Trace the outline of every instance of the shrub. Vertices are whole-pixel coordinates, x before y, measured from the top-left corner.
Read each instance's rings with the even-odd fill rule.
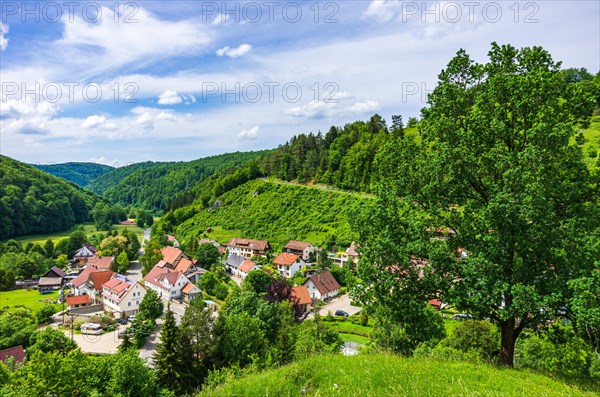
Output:
[[[499,354],[499,333],[497,328],[492,324],[486,321],[470,320],[466,320],[453,329],[451,334],[440,343],[444,346],[453,348],[465,353],[474,353],[482,359],[487,360],[491,360]]]
[[[226,285],[223,284],[219,284],[213,288],[213,294],[217,299],[221,300],[225,300],[227,297],[229,293],[229,291]]]

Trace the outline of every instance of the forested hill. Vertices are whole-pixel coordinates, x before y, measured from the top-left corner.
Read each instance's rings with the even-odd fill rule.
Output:
[[[151,211],[155,213],[160,213],[169,201],[182,192],[187,190],[214,174],[237,166],[257,158],[269,152],[267,151],[257,152],[238,152],[208,157],[187,162],[147,163],[142,163],[116,169],[109,173],[97,179],[90,184],[90,189],[101,194],[113,203]]]
[[[72,227],[77,223],[88,221],[90,217],[90,211],[97,202],[103,200],[98,196],[83,189],[72,183],[41,171],[29,165],[4,156],[0,156],[0,239],[27,234],[44,233],[66,230]]]
[[[34,167],[52,175],[63,178],[76,184],[82,187],[86,187],[91,181],[114,170],[114,168],[110,166],[102,164],[85,162],[71,162],[67,163],[43,165],[35,164],[30,164]]]

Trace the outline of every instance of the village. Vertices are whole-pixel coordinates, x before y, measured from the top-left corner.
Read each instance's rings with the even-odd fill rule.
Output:
[[[38,279],[32,280],[21,287],[37,288],[41,295],[58,290],[58,302],[63,309],[52,317],[54,321],[49,326],[61,330],[81,348],[83,352],[95,354],[111,354],[116,352],[125,334],[132,335],[132,329],[142,301],[150,290],[161,299],[165,311],[170,308],[179,322],[188,305],[197,300],[203,300],[214,316],[218,316],[220,303],[207,298],[200,286],[203,275],[207,272],[196,259],[191,258],[180,249],[179,241],[173,235],[167,235],[167,245],[160,250],[161,258],[144,277],[138,261],[132,261],[126,272],[119,273],[114,271],[115,256],[101,256],[99,249],[87,242],[75,253],[64,270],[54,266]],[[351,305],[351,299],[328,268],[318,268],[317,262],[320,255],[325,255],[332,266],[355,270],[360,255],[354,242],[344,251],[335,253],[326,252],[307,242],[292,240],[287,243],[280,252],[274,252],[268,241],[242,238],[232,238],[223,245],[212,239],[200,239],[197,245],[211,244],[219,252],[218,265],[235,285],[240,286],[252,272],[266,273],[271,277],[286,279],[292,286],[289,301],[298,308],[300,320],[313,318],[316,310],[321,315],[348,317],[358,313],[362,308]],[[140,354],[150,365],[155,342],[158,342],[162,320],[158,318],[154,329],[147,332],[147,340],[140,349]],[[357,345],[351,342],[342,351],[355,355],[357,351]]]

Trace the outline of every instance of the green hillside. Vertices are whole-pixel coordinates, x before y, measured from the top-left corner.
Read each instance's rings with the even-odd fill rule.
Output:
[[[63,178],[80,186],[85,187],[93,180],[112,171],[114,168],[107,165],[94,163],[80,162],[71,162],[67,163],[45,165],[31,164],[34,167],[52,175]]]
[[[41,171],[29,165],[4,156],[0,156],[0,239],[4,239],[27,234],[37,234],[68,230],[76,224],[90,220],[90,211],[96,202],[101,201],[100,197],[79,187],[72,183]]]
[[[165,208],[167,204],[179,194],[191,188],[200,182],[220,171],[245,163],[262,155],[264,152],[238,152],[209,157],[187,162],[149,163],[141,163],[117,169],[93,181],[89,187],[92,191],[101,194],[113,203],[151,211],[159,213]]]
[[[389,355],[361,355],[348,357],[337,355],[333,356],[317,356],[276,369],[231,380],[214,390],[206,390],[198,394],[197,397],[222,396],[254,397],[267,396],[370,396],[409,396],[413,397],[424,396],[505,396],[596,396],[596,392],[586,391],[543,376],[524,371],[497,368],[483,364],[479,365],[455,362],[444,362],[405,358]]]
[[[218,227],[227,230],[237,230],[243,237],[262,239],[267,239],[273,244],[280,247],[292,238],[322,244],[327,239],[343,245],[350,243],[356,236],[348,221],[366,199],[363,195],[319,189],[314,187],[278,183],[260,180],[254,180],[227,192],[203,209],[191,206],[175,211],[174,221],[181,220],[190,217],[177,227],[177,235],[186,240],[193,238],[206,229]]]

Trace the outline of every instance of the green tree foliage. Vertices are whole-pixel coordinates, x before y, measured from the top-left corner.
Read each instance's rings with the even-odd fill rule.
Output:
[[[127,216],[124,210],[118,205],[110,206],[103,203],[97,203],[92,210],[91,213],[95,226],[97,230],[108,230],[112,228],[112,225],[116,224],[127,219]]]
[[[217,247],[210,243],[204,243],[206,244],[199,245],[196,251],[194,256],[202,267],[208,270],[210,270],[212,266],[218,262],[220,255]]]
[[[570,302],[571,316],[574,321],[575,328],[581,336],[589,342],[594,348],[597,353],[600,352],[600,270],[596,269],[590,277],[582,277],[570,281],[569,286],[572,292],[572,297]]]
[[[242,284],[243,289],[251,291],[258,295],[264,294],[267,290],[273,280],[272,276],[261,270],[253,270],[248,273]]]
[[[501,327],[500,364],[512,365],[515,342],[525,327],[533,327],[546,321],[558,307],[565,305],[568,297],[567,282],[573,277],[590,271],[597,253],[591,251],[595,225],[600,217],[592,212],[597,208],[598,190],[594,188],[580,151],[569,143],[578,123],[588,119],[594,104],[593,98],[577,84],[565,85],[557,64],[546,51],[538,47],[520,49],[492,44],[488,64],[477,64],[462,50],[440,74],[438,86],[428,98],[429,108],[423,109],[420,127],[421,141],[407,139],[387,145],[378,159],[377,165],[380,173],[386,177],[379,188],[392,196],[383,203],[390,205],[378,213],[383,219],[400,221],[394,225],[377,222],[382,231],[370,234],[370,270],[363,270],[363,276],[371,282],[386,269],[398,279],[412,279],[425,293],[409,289],[419,300],[440,292],[443,300],[482,319],[489,317]],[[429,238],[427,228],[448,228],[446,241]],[[469,256],[457,261],[458,248],[465,249]],[[395,197],[404,197],[409,204],[401,204]],[[415,263],[413,258],[425,258],[428,262]],[[424,280],[413,279],[421,272]]]
[[[219,349],[222,353],[227,363],[232,364],[237,364],[243,367],[251,363],[254,358],[260,358],[265,352],[264,348],[267,344],[264,331],[261,328],[261,321],[257,318],[252,317],[245,312],[238,313],[227,315],[223,321],[222,330],[222,335],[220,341]]]
[[[18,307],[16,308],[10,308],[4,311],[0,316],[0,350],[19,345],[23,345],[26,349],[30,345],[31,337],[36,331],[37,319],[30,309]]]
[[[451,334],[440,342],[441,345],[456,349],[466,353],[475,353],[476,355],[489,362],[498,356],[499,350],[499,333],[496,326],[487,321],[469,320],[465,320],[459,325],[452,329]]]
[[[37,323],[40,324],[46,323],[51,321],[51,317],[54,313],[58,312],[56,311],[53,305],[45,305],[40,308],[35,314],[36,315]]]
[[[95,203],[99,201],[99,197],[59,178],[45,173],[25,164],[4,156],[0,156],[0,239],[27,234],[44,233],[67,230],[73,227],[77,223],[84,222],[90,219],[90,210]]]
[[[38,352],[44,353],[57,352],[61,353],[62,355],[66,355],[71,351],[77,349],[77,344],[74,342],[61,331],[48,327],[42,331],[34,333],[31,337],[31,341],[32,345],[26,350],[29,357],[33,357]]]
[[[0,268],[0,290],[6,290],[13,287],[15,284],[15,275],[12,269]]]
[[[45,243],[43,248],[45,253],[46,257],[53,257],[54,253],[54,245],[53,240],[49,239],[45,242]]]
[[[116,271],[121,274],[125,274],[127,271],[129,267],[129,259],[126,251],[122,251],[118,256],[114,262],[114,264],[116,267]]]
[[[162,258],[161,250],[162,246],[154,234],[147,243],[144,248],[144,253],[140,257],[139,261],[142,266],[142,272],[145,276]]]
[[[36,165],[32,164],[33,167],[52,175],[65,179],[78,185],[81,187],[85,187],[93,180],[113,170],[113,167],[101,164],[93,163],[85,163],[69,162],[69,163],[42,165]]]
[[[177,392],[181,391],[183,387],[182,383],[182,358],[178,350],[178,344],[179,330],[175,323],[173,312],[168,307],[165,315],[165,319],[160,334],[160,342],[153,356],[154,368],[154,374],[159,385]]]
[[[303,359],[315,354],[330,353],[339,353],[342,343],[338,333],[332,326],[321,321],[317,320],[315,321],[306,321],[301,324],[297,332],[294,350],[294,357],[297,359]]]
[[[144,297],[140,303],[139,310],[143,317],[149,318],[154,320],[162,316],[164,308],[163,302],[155,291],[148,288]]]

